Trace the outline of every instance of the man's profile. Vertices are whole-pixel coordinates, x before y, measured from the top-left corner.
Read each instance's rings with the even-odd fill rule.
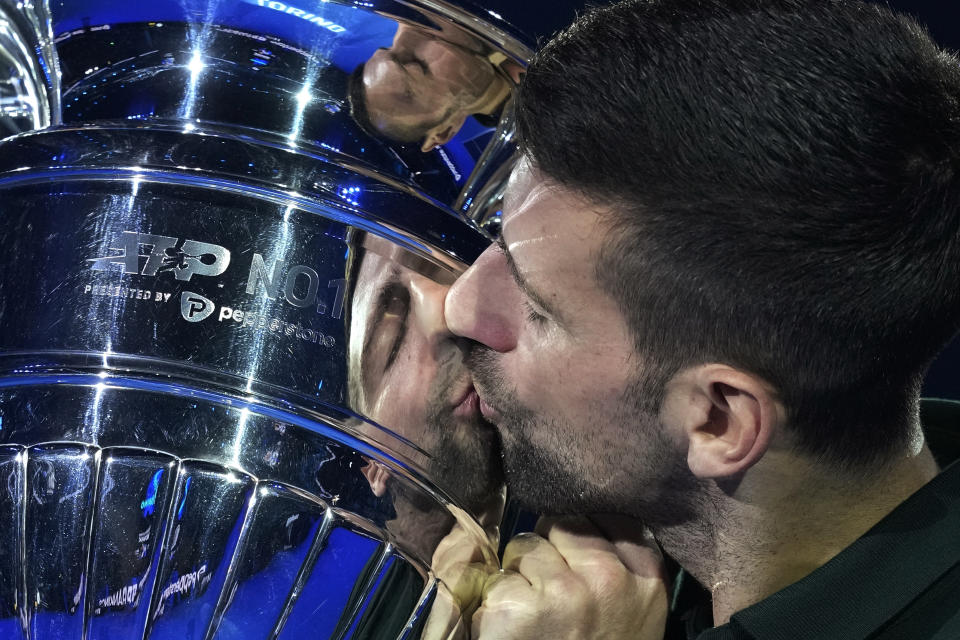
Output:
[[[960,638],[960,465],[941,471],[924,440],[919,414],[919,386],[929,363],[960,325],[960,60],[937,47],[916,23],[881,6],[855,1],[779,0],[632,0],[586,13],[534,58],[517,94],[518,136],[524,156],[505,193],[502,235],[452,287],[445,306],[449,329],[476,342],[470,361],[483,413],[501,433],[507,479],[515,496],[546,514],[622,514],[646,522],[663,548],[712,593],[713,624],[700,638]],[[543,528],[544,538],[524,538],[506,552],[505,573],[489,586],[474,625],[474,637],[662,637],[663,586],[615,545],[596,543],[598,535]]]
[[[503,481],[494,434],[480,417],[460,341],[447,331],[443,320],[442,305],[453,274],[425,261],[416,262],[384,238],[360,232],[353,251],[347,300],[349,405],[429,453],[427,467],[432,477],[454,494],[465,508],[480,520],[498,520]],[[372,467],[369,474],[373,492],[383,494],[390,482],[387,472],[376,474]]]

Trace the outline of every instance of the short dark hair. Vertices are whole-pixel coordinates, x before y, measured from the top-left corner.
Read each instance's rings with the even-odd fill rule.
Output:
[[[669,377],[686,366],[709,361],[725,362],[762,376],[777,387],[803,451],[848,468],[882,461],[904,446],[916,419],[920,384],[931,359],[960,327],[960,64],[955,56],[940,50],[913,20],[866,2],[837,0],[631,0],[589,11],[534,56],[518,95],[518,133],[522,149],[548,178],[613,208],[606,243],[597,260],[597,282],[619,302],[653,378],[655,396]]]
[[[363,84],[363,77],[365,64],[359,64],[348,77],[347,88],[347,95],[351,116],[355,122],[363,131],[369,135],[377,137],[381,135],[376,129],[371,121],[369,113],[367,109],[365,91]]]

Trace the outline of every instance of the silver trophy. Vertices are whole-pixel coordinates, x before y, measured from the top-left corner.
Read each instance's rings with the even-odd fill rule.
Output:
[[[502,517],[504,491],[495,434],[479,414],[461,343],[447,332],[440,313],[446,288],[487,243],[514,152],[510,97],[529,52],[521,35],[495,14],[435,0],[282,2],[270,0],[65,0],[45,5],[0,1],[0,136],[0,266],[0,537],[0,638],[296,639],[442,637],[469,605],[444,575],[443,555],[453,545],[471,545],[476,563],[496,565],[495,530]]]

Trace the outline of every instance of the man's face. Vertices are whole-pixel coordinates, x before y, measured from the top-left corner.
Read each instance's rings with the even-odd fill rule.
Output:
[[[390,243],[374,237],[368,237],[367,247],[358,270],[351,316],[350,367],[358,372],[359,393],[354,394],[358,410],[432,454],[430,472],[436,481],[465,501],[472,510],[480,509],[492,496],[499,495],[502,478],[497,457],[496,434],[480,419],[471,379],[464,362],[465,351],[460,341],[445,328],[442,307],[448,285],[398,264],[390,252],[402,251]]]
[[[368,111],[375,127],[398,127],[422,129],[421,136],[426,136],[430,129],[441,125],[474,104],[489,89],[497,74],[487,61],[461,46],[450,43],[424,32],[419,28],[401,26],[391,47],[378,49],[364,65],[363,81]]]
[[[455,105],[452,95],[442,86],[438,86],[426,63],[418,58],[398,55],[391,49],[378,49],[365,64],[363,79],[368,111],[374,119],[374,124],[387,120],[411,127],[418,126],[425,130],[434,123],[443,120]]]
[[[640,381],[643,367],[618,304],[598,286],[594,271],[598,253],[606,241],[605,214],[572,193],[546,180],[525,161],[516,169],[505,194],[501,242],[490,247],[450,289],[445,308],[448,325],[453,332],[479,342],[469,361],[485,417],[497,426],[503,443],[505,472],[513,494],[530,507],[545,512],[619,512],[644,516],[663,493],[663,482],[676,472],[680,447],[660,428],[652,401]]]

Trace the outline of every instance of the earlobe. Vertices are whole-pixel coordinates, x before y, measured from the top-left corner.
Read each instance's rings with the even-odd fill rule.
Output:
[[[421,146],[421,152],[425,153],[429,152],[441,144],[437,135],[431,132],[425,138]]]
[[[366,465],[362,468],[362,472],[369,484],[372,492],[376,497],[383,497],[386,493],[389,474],[385,468],[379,464],[368,459]]]
[[[686,403],[673,403],[673,418],[682,428],[688,440],[687,462],[692,473],[697,477],[705,479],[718,479],[731,478],[742,474],[759,461],[767,451],[773,433],[779,426],[783,412],[771,386],[760,378],[725,365],[712,364],[695,367],[678,374],[672,392],[687,397]]]
[[[430,151],[436,147],[445,144],[451,140],[462,127],[466,119],[466,115],[456,113],[447,118],[444,122],[430,129],[427,133],[421,147],[421,151],[425,153]]]

